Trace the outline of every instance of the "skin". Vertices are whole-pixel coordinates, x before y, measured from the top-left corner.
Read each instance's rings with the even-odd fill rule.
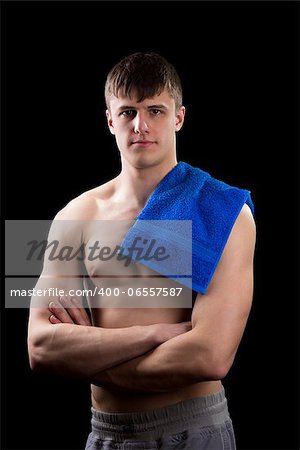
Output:
[[[212,280],[205,295],[198,294],[193,308],[131,308],[95,308],[91,310],[93,327],[78,297],[75,305],[70,298],[55,298],[53,304],[49,305],[50,299],[45,297],[43,307],[30,309],[28,344],[31,367],[36,370],[59,373],[88,379],[91,383],[92,403],[95,408],[109,412],[141,411],[155,408],[218,391],[233,362],[246,325],[251,307],[253,291],[253,262],[255,242],[255,224],[248,206],[244,205],[234,225]],[[160,95],[138,102],[134,94],[129,98],[111,97],[106,114],[109,130],[115,136],[122,163],[121,173],[108,183],[86,192],[72,201],[56,216],[55,220],[72,220],[68,231],[50,232],[50,237],[57,237],[66,245],[80,245],[80,235],[87,243],[94,233],[89,229],[78,229],[78,220],[94,220],[131,221],[135,219],[160,181],[176,164],[176,134],[182,127],[185,115],[184,106],[176,110],[174,101],[165,90]],[[57,260],[51,269],[54,276],[50,279],[42,277],[49,269],[46,261],[43,273],[38,284],[68,288],[68,282],[57,275],[63,272]],[[104,269],[96,262],[85,262],[88,274],[92,277],[101,275]],[[147,269],[129,267],[130,272],[147,278]],[[72,274],[80,273],[79,262],[72,261],[71,266]],[[109,233],[109,238],[118,242],[118,233]],[[72,286],[82,287],[79,279],[72,279]],[[117,283],[127,283],[122,279],[117,279]]]

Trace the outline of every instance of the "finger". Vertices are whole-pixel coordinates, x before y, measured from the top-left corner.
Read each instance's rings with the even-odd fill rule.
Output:
[[[61,300],[67,311],[70,316],[75,324],[80,325],[91,325],[87,314],[85,310],[82,306],[80,302],[73,297],[69,297],[65,296]]]
[[[79,302],[76,298],[72,298],[71,300],[75,308],[78,308],[79,313],[81,316],[81,324],[84,325],[91,326],[91,322],[89,317],[84,307],[81,302]]]
[[[81,325],[90,325],[90,322],[88,317],[84,309],[85,308],[79,307],[79,302],[75,300],[75,298],[67,296],[60,297],[60,303],[64,306],[64,307],[71,318],[74,324]]]
[[[51,302],[49,305],[49,310],[60,322],[65,323],[73,323],[73,321],[72,319],[66,310],[60,303],[56,302]]]
[[[63,323],[61,321],[52,314],[49,318],[49,321],[53,324]]]

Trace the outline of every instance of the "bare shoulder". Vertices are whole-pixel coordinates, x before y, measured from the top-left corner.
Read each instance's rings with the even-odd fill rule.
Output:
[[[238,216],[232,231],[236,234],[239,234],[242,238],[243,236],[244,239],[247,234],[249,238],[255,239],[256,231],[256,226],[254,218],[252,212],[250,208],[247,204],[244,204]]]
[[[245,307],[247,311],[252,299],[254,258],[256,237],[256,228],[255,221],[250,208],[245,204],[242,208],[233,226],[220,259],[208,288],[207,293],[210,297],[221,298],[223,306],[225,297],[234,301],[234,295],[241,308]],[[244,302],[240,299],[244,298]]]
[[[256,226],[254,218],[252,212],[250,208],[247,204],[244,204],[235,222],[230,234],[226,245],[223,254],[222,259],[225,260],[236,261],[237,264],[242,264],[242,260],[250,262],[253,260],[256,238]]]
[[[113,179],[104,184],[84,192],[79,195],[68,202],[66,206],[59,211],[58,212],[53,220],[74,220],[74,221],[99,219],[101,215],[101,208],[112,196],[115,190],[115,180]]]

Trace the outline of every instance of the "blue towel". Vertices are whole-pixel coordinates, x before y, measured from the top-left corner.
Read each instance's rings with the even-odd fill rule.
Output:
[[[161,248],[156,257],[138,261],[163,275],[175,279],[196,291],[205,294],[237,217],[246,202],[254,214],[254,209],[249,190],[241,189],[227,184],[214,178],[208,173],[185,162],[180,161],[161,181],[154,191],[132,227],[128,231],[121,245],[125,252],[136,242],[155,243],[155,248]],[[133,251],[130,258],[137,261]]]

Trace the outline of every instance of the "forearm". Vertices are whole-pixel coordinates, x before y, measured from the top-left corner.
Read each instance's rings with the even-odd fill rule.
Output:
[[[176,337],[160,345],[152,351],[147,354],[115,367],[111,368],[104,373],[100,373],[92,379],[94,384],[114,389],[142,391],[147,392],[161,392],[179,389],[197,382],[218,379],[217,371],[213,370],[211,352],[197,341],[194,336],[194,330]]]
[[[73,306],[56,308],[51,307],[51,311],[43,309],[31,308],[30,312],[28,330],[28,348],[31,368],[38,371],[51,372],[85,378],[91,380],[96,374],[114,366],[118,365],[144,354],[164,342],[188,331],[191,327],[191,322],[173,323],[158,323],[146,325],[137,325],[120,328],[106,328],[90,326],[90,321],[83,308]],[[52,321],[54,312],[56,315],[54,325]],[[72,321],[82,324],[78,325]]]
[[[92,377],[97,372],[102,371],[141,355],[155,347],[160,343],[156,334],[154,326],[134,326],[126,328],[111,329],[62,323],[60,324],[50,325],[37,337],[32,336],[29,340],[29,352],[32,367],[37,370],[88,378]]]

